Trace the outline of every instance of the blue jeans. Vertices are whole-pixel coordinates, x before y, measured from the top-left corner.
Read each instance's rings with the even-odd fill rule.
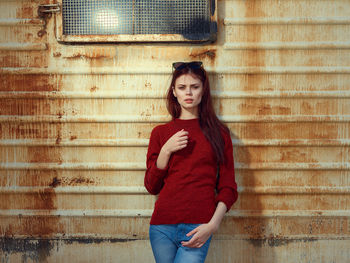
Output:
[[[182,246],[181,242],[190,240],[192,236],[187,237],[186,234],[201,224],[166,224],[164,225],[150,225],[149,231],[149,235],[153,253],[156,261],[156,263],[180,263],[184,262],[189,263],[204,263],[209,247],[212,235],[201,248],[193,248]]]

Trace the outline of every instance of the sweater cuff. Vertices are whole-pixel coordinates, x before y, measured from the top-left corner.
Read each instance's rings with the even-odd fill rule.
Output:
[[[231,208],[233,204],[234,204],[238,197],[238,193],[232,189],[230,188],[225,188],[220,191],[220,193],[216,196],[215,201],[216,205],[221,201],[226,205],[227,211],[225,212],[228,212]]]
[[[166,167],[166,169],[159,169],[156,164],[156,162],[151,168],[150,173],[160,178],[165,177],[165,174],[166,176],[168,170],[167,168],[169,167]]]

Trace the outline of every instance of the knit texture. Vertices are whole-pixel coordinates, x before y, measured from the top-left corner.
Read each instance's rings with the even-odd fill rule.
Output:
[[[147,168],[144,180],[145,186],[149,193],[155,195],[159,194],[157,201],[156,201],[150,224],[204,223],[209,222],[215,211],[217,203],[223,201],[229,210],[238,197],[237,189],[237,185],[235,181],[232,142],[229,134],[223,131],[222,132],[225,144],[225,163],[219,166],[220,174],[217,189],[217,195],[215,192],[217,177],[217,165],[215,156],[210,143],[206,138],[200,128],[198,119],[182,120],[177,118],[166,124],[157,126],[152,130],[147,155]],[[157,158],[162,147],[172,135],[182,129],[188,132],[189,139],[187,146],[183,149],[173,153],[170,158],[166,169],[159,169],[156,165]]]

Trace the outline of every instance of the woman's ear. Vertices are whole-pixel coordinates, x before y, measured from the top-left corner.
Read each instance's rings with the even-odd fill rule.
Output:
[[[176,96],[175,89],[176,88],[172,87],[172,91],[175,98]]]

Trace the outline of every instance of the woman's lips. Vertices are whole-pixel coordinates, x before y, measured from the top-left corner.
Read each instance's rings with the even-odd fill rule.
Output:
[[[192,103],[193,101],[193,99],[186,99],[185,102],[188,103]]]

